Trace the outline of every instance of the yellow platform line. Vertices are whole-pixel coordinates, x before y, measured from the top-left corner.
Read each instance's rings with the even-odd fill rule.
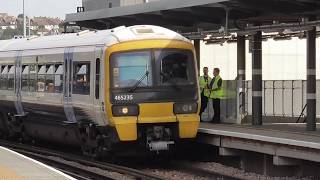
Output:
[[[11,169],[4,166],[1,166],[0,164],[0,180],[22,180],[26,179],[20,176],[15,172]]]

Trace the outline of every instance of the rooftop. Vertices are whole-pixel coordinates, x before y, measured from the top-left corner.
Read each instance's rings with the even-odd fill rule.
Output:
[[[244,29],[250,24],[268,25],[272,24],[291,23],[299,23],[310,17],[316,20],[320,20],[320,1],[316,0],[196,0],[162,0],[152,2],[129,6],[109,8],[99,10],[82,12],[66,15],[66,22],[74,22],[79,26],[97,29],[104,29],[111,28],[122,25],[131,26],[129,25],[144,24],[159,25],[181,32],[193,32],[211,30],[218,30],[223,26],[232,29]],[[228,26],[226,26],[226,18],[227,22]]]

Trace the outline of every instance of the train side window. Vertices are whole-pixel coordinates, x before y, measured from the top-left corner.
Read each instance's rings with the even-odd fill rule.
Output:
[[[88,62],[84,63],[80,62],[74,62],[73,71],[73,94],[78,94],[89,95],[90,93],[90,63]]]
[[[39,70],[38,72],[37,87],[37,91],[40,92],[44,92],[46,90],[45,83],[46,70],[46,66],[44,65],[40,65],[38,66]]]
[[[15,66],[11,65],[9,69],[8,76],[8,90],[13,90],[14,88],[14,80],[15,70]]]
[[[30,65],[29,66],[29,91],[31,92],[35,92],[37,88],[37,68],[38,66],[34,64]]]
[[[100,77],[100,58],[97,58],[96,61],[96,73],[95,88],[95,98],[98,99],[99,99],[99,95],[100,91],[99,92]]]
[[[61,93],[63,88],[63,65],[61,64],[57,64],[56,66],[55,64],[55,69],[56,69],[54,77],[54,88],[56,93]]]
[[[45,86],[46,92],[53,93],[55,92],[54,84],[55,70],[55,66],[53,65],[49,65],[46,73]]]
[[[2,68],[1,75],[0,88],[3,90],[7,89],[8,78],[8,74],[9,68],[8,66],[5,66]]]
[[[28,91],[29,89],[29,81],[28,83],[29,79],[29,67],[31,66],[27,65],[23,65],[22,68],[22,75],[21,90],[24,91]]]

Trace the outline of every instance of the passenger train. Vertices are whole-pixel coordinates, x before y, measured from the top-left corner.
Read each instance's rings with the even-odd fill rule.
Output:
[[[190,41],[182,36],[170,30],[158,26],[140,25],[128,27],[118,27],[110,30],[94,31],[84,31],[77,33],[40,37],[33,37],[0,41],[0,135],[8,137],[19,137],[26,140],[31,139],[37,139],[78,146],[87,154],[102,152],[111,152],[117,149],[133,145],[151,151],[168,151],[179,141],[196,137],[199,121],[198,113],[200,100],[194,47]]]

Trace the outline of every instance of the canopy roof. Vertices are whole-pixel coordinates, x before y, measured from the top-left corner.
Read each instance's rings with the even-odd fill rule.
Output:
[[[286,23],[301,22],[303,18],[311,18],[314,20],[320,19],[320,1],[316,0],[161,0],[142,4],[110,8],[94,11],[88,11],[71,14],[66,15],[66,23],[74,22],[83,27],[98,29],[106,29],[115,27],[121,25],[129,26],[139,24],[146,24],[163,26],[176,31],[183,32],[192,32],[221,29],[222,26],[230,28],[243,29],[249,24],[255,24],[264,25]],[[226,26],[226,18],[227,22],[228,26]]]

